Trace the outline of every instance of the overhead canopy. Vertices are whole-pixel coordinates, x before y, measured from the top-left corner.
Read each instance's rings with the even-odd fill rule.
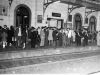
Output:
[[[74,5],[78,5],[89,8],[96,10],[100,10],[100,4],[98,4],[98,2],[100,2],[99,0],[98,0],[95,2],[91,2],[91,0],[52,0],[53,2],[60,1],[62,3],[70,4]],[[97,2],[97,3],[96,3],[96,2]]]

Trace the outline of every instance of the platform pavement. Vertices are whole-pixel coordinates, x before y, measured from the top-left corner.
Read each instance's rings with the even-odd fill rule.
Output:
[[[69,47],[55,48],[57,49],[52,48],[42,49],[44,48],[37,49],[33,50],[35,49],[30,50],[26,50],[16,51],[2,52],[0,52],[0,60],[14,59],[21,58],[33,57],[40,56],[49,55],[58,54],[69,53],[82,52],[86,52],[91,51],[100,50],[100,48],[96,46],[87,46],[85,47]]]

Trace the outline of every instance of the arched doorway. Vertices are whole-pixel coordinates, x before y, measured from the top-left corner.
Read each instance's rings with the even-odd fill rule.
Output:
[[[97,33],[96,35],[96,23],[97,21],[95,16],[91,16],[89,20],[89,30],[91,34],[91,40],[92,42],[96,42],[97,38],[96,40]]]
[[[82,18],[80,14],[78,12],[74,17],[74,24],[73,28],[76,32],[79,28],[81,31],[82,27],[82,19],[80,18]]]
[[[29,28],[31,25],[31,11],[29,7],[25,5],[21,4],[22,5],[18,5],[15,9],[14,14],[14,23],[15,27],[18,27],[20,24],[22,28],[26,26]]]
[[[90,21],[89,26],[89,30],[92,31],[96,31],[96,17],[95,16],[91,16],[90,19],[89,23]]]

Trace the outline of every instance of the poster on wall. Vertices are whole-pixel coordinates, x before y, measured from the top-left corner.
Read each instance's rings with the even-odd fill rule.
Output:
[[[73,29],[72,28],[72,23],[67,23],[67,28]]]
[[[58,21],[58,25],[57,28],[60,29],[61,27],[61,21]]]
[[[0,15],[8,16],[7,15],[7,8],[4,6],[0,5]]]
[[[51,19],[50,22],[50,27],[57,27],[57,20]]]
[[[42,23],[42,15],[37,15],[37,23]]]

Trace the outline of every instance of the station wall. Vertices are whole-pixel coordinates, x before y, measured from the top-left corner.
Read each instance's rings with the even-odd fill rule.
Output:
[[[49,5],[45,11],[44,16],[43,13],[43,1],[45,0],[13,0],[10,11],[9,8],[9,4],[7,0],[0,0],[0,5],[2,5],[6,6],[8,10],[6,11],[8,12],[7,16],[4,16],[0,15],[0,19],[4,19],[2,20],[0,20],[0,25],[2,26],[6,24],[6,25],[11,26],[9,25],[14,25],[14,11],[17,6],[21,4],[27,5],[30,9],[32,14],[31,17],[32,15],[31,20],[31,26],[37,27],[44,26],[48,26],[48,23],[46,24],[48,16],[49,18],[62,19],[64,20],[64,24],[65,23],[68,17],[68,4],[58,3],[53,3]],[[82,8],[78,8],[74,10],[71,12],[72,18],[72,27],[74,24],[74,16],[76,13],[80,13],[82,17],[82,26],[89,26],[89,21],[88,24],[84,24],[85,16],[85,7],[80,7]],[[95,13],[91,13],[88,17],[89,19],[91,16],[95,16],[97,20],[97,30],[98,30],[100,29],[99,25],[100,23],[99,19],[100,21],[100,12],[93,12]],[[42,15],[43,21],[42,19],[42,23],[37,23],[37,15]],[[59,13],[61,13],[61,17],[54,17],[52,16],[52,12]]]

